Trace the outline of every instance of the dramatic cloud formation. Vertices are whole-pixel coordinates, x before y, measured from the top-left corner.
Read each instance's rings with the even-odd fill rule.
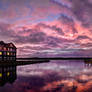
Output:
[[[92,22],[91,10],[92,8],[92,1],[90,0],[43,0],[8,0],[1,0],[0,3],[0,39],[5,41],[14,42],[18,48],[18,54],[22,53],[24,51],[23,53],[26,54],[27,54],[27,51],[26,47],[30,47],[30,52],[28,50],[28,53],[32,54],[31,52],[33,49],[34,48],[40,48],[38,49],[34,49],[34,51],[37,52],[47,49],[50,51],[50,49],[53,49],[55,52],[55,48],[60,49],[84,49],[92,49],[92,35],[91,37],[92,31],[92,26],[91,28]],[[22,49],[23,48],[25,48],[25,51]],[[89,44],[91,45],[86,45]]]
[[[75,15],[77,18],[78,19],[81,21],[83,26],[86,27],[90,27],[92,24],[92,15],[91,17],[92,11],[91,13],[92,7],[92,1],[90,0],[83,0],[85,1],[79,0],[73,0],[72,3],[73,11]]]

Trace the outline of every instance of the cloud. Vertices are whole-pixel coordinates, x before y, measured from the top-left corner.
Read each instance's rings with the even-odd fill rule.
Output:
[[[46,0],[19,0],[21,1],[15,0],[9,0],[11,1],[5,0],[1,0],[0,3],[0,39],[2,40],[15,42],[18,47],[20,47],[20,44],[24,46],[24,45],[31,44],[27,46],[32,46],[33,43],[34,45],[34,48],[37,49],[37,44],[39,49],[43,49],[60,48],[83,48],[88,48],[89,45],[87,45],[88,43],[91,44],[92,42],[91,32],[92,28],[91,26],[92,22],[91,11],[92,1],[90,0],[86,1],[88,0],[81,1],[83,0]],[[89,49],[91,47],[90,45]],[[84,46],[82,45],[85,44]],[[23,51],[25,50],[20,50]]]
[[[48,50],[52,48],[64,48],[62,49],[71,48],[76,48],[74,49],[81,48],[85,48],[85,45],[86,47],[87,48],[88,48],[90,47],[86,45],[88,43],[91,43],[91,38],[88,36],[80,33],[80,31],[76,29],[75,25],[76,25],[73,19],[67,16],[63,15],[62,15],[58,18],[58,22],[52,23],[51,24],[39,23],[35,25],[31,26],[27,28],[28,27],[23,28],[25,27],[22,28],[21,26],[21,30],[18,30],[17,28],[17,35],[13,41],[17,44],[27,44],[25,45],[30,47],[30,51],[29,49],[28,51],[26,47],[25,50],[20,50],[24,52],[25,53],[27,53],[27,50],[29,54],[32,50],[32,53],[36,53],[36,51],[48,49]],[[62,29],[63,24],[65,27],[65,29]],[[31,43],[32,44],[34,44],[34,47],[31,47]],[[61,27],[59,26],[58,25],[58,24],[62,25]],[[67,29],[68,33],[64,31],[66,31]],[[86,44],[84,45],[83,47],[83,44]],[[26,45],[29,44],[30,44],[30,45]],[[24,49],[23,47],[22,49]],[[70,35],[71,34],[73,35]],[[39,46],[36,46],[37,45]]]
[[[77,40],[87,39],[92,40],[92,39],[87,36],[83,35],[81,35],[77,37]]]
[[[39,33],[35,32],[31,34],[30,35],[25,37],[21,36],[17,36],[15,40],[16,43],[37,43],[35,44],[39,43],[44,42],[46,36],[47,35],[42,32],[37,32]]]
[[[90,27],[92,24],[92,15],[91,17],[92,13],[91,11],[92,9],[92,4],[91,2],[90,4],[91,0],[82,0],[84,1],[80,0],[72,0],[72,9],[76,17],[80,22],[81,20],[82,26],[89,28],[87,27]]]
[[[45,29],[49,29],[53,32],[54,31],[57,33],[55,34],[64,35],[64,33],[62,29],[62,28],[55,26],[57,25],[51,25],[53,26],[42,23],[39,23],[35,26],[39,29],[41,29],[41,28]]]
[[[9,1],[7,0],[1,0],[0,3],[1,7],[0,8],[0,19],[1,17],[0,22],[2,19],[5,20],[7,22],[11,23],[15,23],[16,20],[20,20],[26,17],[28,17],[29,13],[30,15],[31,9],[27,7],[25,3],[26,3],[26,0],[22,0],[18,1],[19,0],[12,0],[14,1],[10,0]]]
[[[4,23],[1,22],[0,25],[0,39],[2,40],[9,41],[9,43],[11,38],[12,40],[14,36],[15,38],[15,34],[16,35],[14,31],[10,29],[11,25],[12,24]]]
[[[22,21],[28,19],[32,20],[29,22],[33,21],[37,20],[36,21],[40,19],[40,20],[48,18],[50,16],[51,16],[53,20],[54,17],[52,16],[55,16],[61,13],[63,13],[67,14],[67,13],[71,15],[73,15],[70,13],[72,13],[70,9],[68,9],[68,7],[63,5],[63,3],[61,3],[61,4],[53,0],[43,0],[45,1],[41,0],[27,0],[29,1],[25,0],[19,0],[21,1],[15,0],[17,1],[13,0],[14,1],[10,0],[11,1],[6,0],[2,1],[4,0],[1,0],[1,4],[0,11],[1,9],[0,13],[0,17],[4,19],[9,22],[14,23],[17,21]],[[6,16],[5,14],[6,12]],[[7,8],[4,8],[5,7]]]

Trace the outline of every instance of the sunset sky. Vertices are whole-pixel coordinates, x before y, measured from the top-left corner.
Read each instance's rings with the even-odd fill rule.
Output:
[[[19,54],[21,55],[25,54],[26,55],[40,53],[60,53],[66,51],[76,50],[76,51],[80,49],[83,50],[91,50],[92,52],[92,0],[0,0],[0,40],[2,40],[6,42],[14,42],[18,49],[18,56]]]

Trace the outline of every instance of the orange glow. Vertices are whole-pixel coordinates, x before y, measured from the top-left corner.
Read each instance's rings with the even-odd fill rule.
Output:
[[[2,55],[2,52],[0,52],[0,55]]]
[[[9,51],[8,53],[7,51],[7,55],[10,55]]]

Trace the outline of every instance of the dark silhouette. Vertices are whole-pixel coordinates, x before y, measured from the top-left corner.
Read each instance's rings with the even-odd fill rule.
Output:
[[[11,84],[15,81],[17,77],[16,70],[16,66],[1,66],[0,69],[0,86],[3,86],[7,83],[11,83]]]
[[[89,67],[92,67],[92,59],[86,59],[85,61],[84,59],[85,67],[91,68]]]
[[[12,43],[5,43],[2,41],[0,41],[0,61],[8,61],[6,60],[11,61],[16,60],[16,49],[17,49],[15,45]]]

